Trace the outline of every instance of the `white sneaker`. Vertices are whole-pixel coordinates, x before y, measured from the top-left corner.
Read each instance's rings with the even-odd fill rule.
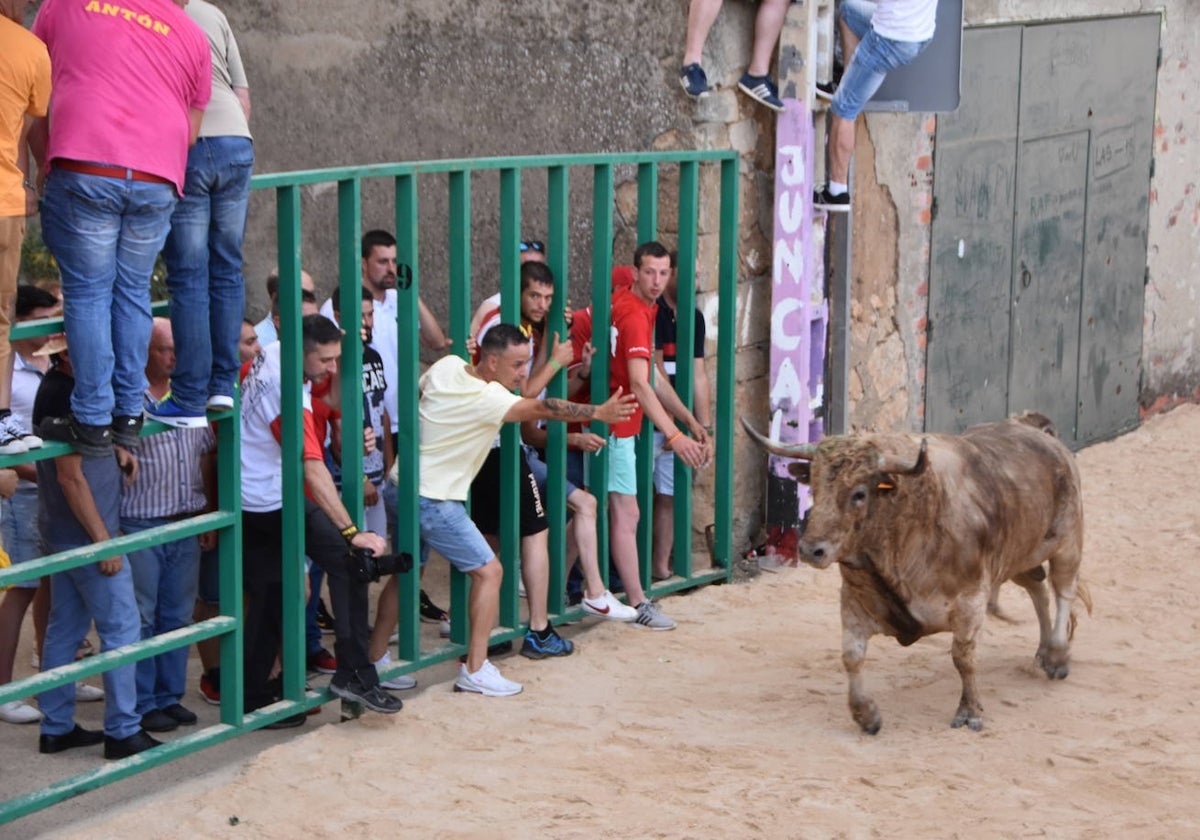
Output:
[[[94,686],[81,682],[75,682],[75,698],[77,702],[97,702],[105,699],[105,693],[102,688]]]
[[[385,681],[381,680],[379,684],[382,688],[392,690],[408,690],[417,687],[417,682],[413,677],[401,674]],[[383,656],[374,663],[376,670],[379,671],[391,664],[390,652],[385,652]]]
[[[234,397],[226,395],[212,395],[207,398],[206,409],[215,411],[232,410],[234,406]]]
[[[605,590],[599,598],[591,599],[584,597],[581,602],[583,610],[586,614],[614,621],[629,622],[634,621],[638,615],[637,609],[620,602],[609,590]]]
[[[636,611],[637,615],[635,621],[639,625],[658,631],[668,631],[676,628],[676,623],[664,614],[655,602],[647,600],[638,605]]]
[[[485,660],[480,669],[473,673],[468,672],[466,664],[460,665],[460,671],[454,687],[455,691],[479,693],[486,696],[510,696],[520,693],[523,689],[521,684],[505,679],[489,661]]]
[[[25,724],[36,723],[42,719],[41,712],[26,702],[19,700],[15,700],[0,705],[0,720],[8,723],[19,724]]]

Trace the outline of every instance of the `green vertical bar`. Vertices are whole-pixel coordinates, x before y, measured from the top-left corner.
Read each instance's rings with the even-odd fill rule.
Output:
[[[637,473],[637,492],[639,512],[637,539],[639,562],[639,574],[643,590],[650,591],[654,525],[653,510],[654,424],[644,415],[641,430],[635,442]],[[638,165],[638,245],[658,238],[658,174],[657,163],[647,162]],[[655,375],[655,367],[652,361],[650,372],[652,382]]]
[[[546,451],[548,471],[546,504],[549,516],[549,546],[550,568],[548,608],[551,615],[564,612],[566,541],[566,423],[553,422],[547,424],[548,436]],[[547,260],[556,282],[554,298],[548,320],[546,338],[553,345],[553,336],[558,335],[563,342],[569,341],[564,318],[568,295],[569,215],[569,173],[565,166],[552,166],[547,170]],[[548,396],[559,398],[566,397],[566,374],[561,372],[552,379],[548,389]]]
[[[610,343],[608,338],[611,318],[611,289],[614,189],[613,169],[611,164],[597,164],[593,170],[593,218],[592,297],[593,319],[592,343],[596,349],[591,370],[591,403],[603,403],[609,396]],[[589,469],[588,478],[591,491],[597,499],[598,554],[602,578],[608,583],[608,558],[610,553],[608,497],[608,446],[587,456]],[[608,439],[609,427],[594,421],[591,425],[592,432]]]
[[[298,700],[303,696],[305,675],[304,592],[304,476],[302,459],[302,393],[303,379],[300,282],[302,237],[300,194],[297,185],[278,188],[277,203],[280,331],[282,382],[282,546],[283,558],[282,581],[283,615],[282,672],[283,695],[287,699]]]
[[[732,575],[733,455],[733,420],[735,373],[735,336],[738,230],[738,159],[734,157],[721,161],[718,286],[718,356],[716,406],[716,469],[714,499],[715,537],[714,542],[715,562],[724,566],[728,576]]]
[[[500,605],[500,626],[515,627],[520,623],[520,614],[517,581],[520,553],[519,514],[519,460],[521,456],[519,427],[514,424],[506,424],[502,431],[501,470],[502,487],[510,488],[510,492],[501,494],[501,542],[500,559],[504,568]],[[520,201],[520,169],[507,168],[500,171],[500,280],[502,321],[512,324],[520,324],[519,252],[521,208]]]
[[[231,726],[240,725],[244,712],[243,694],[244,618],[242,586],[243,574],[241,511],[240,446],[240,393],[235,396],[235,411],[216,422],[217,449],[217,499],[220,510],[236,513],[235,525],[220,531],[218,541],[219,593],[219,610],[222,615],[233,617],[237,629],[220,637],[221,696],[220,723]]]
[[[680,166],[678,259],[676,360],[675,389],[683,403],[691,409],[694,405],[693,367],[695,327],[695,269],[698,228],[698,162],[682,162]],[[693,517],[692,470],[680,458],[674,458],[674,470],[673,569],[676,575],[690,577],[692,570],[692,527]]]
[[[449,172],[449,216],[448,221],[449,267],[449,329],[453,341],[452,352],[467,360],[466,342],[471,314],[471,192],[470,172],[466,170]]]
[[[362,302],[361,259],[361,184],[357,178],[338,182],[338,232],[339,276],[338,297],[341,327],[343,331],[341,369],[342,448],[341,469],[344,477],[362,477],[363,453],[361,431],[364,427],[361,364],[363,349],[360,329]],[[344,504],[356,525],[363,526],[363,485],[361,480],[343,480],[341,496]],[[376,443],[382,448],[383,440]]]
[[[397,454],[399,473],[395,530],[397,550],[411,554],[415,568],[419,554],[419,417],[417,400],[419,372],[418,300],[419,296],[418,255],[418,206],[416,176],[409,174],[395,178],[395,202],[397,247],[398,393],[412,396],[398,400],[398,435]],[[399,659],[416,660],[420,655],[420,627],[418,605],[420,582],[416,570],[399,576]]]

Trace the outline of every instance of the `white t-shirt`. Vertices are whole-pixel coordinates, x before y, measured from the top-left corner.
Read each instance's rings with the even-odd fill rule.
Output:
[[[276,342],[266,346],[253,363],[242,384],[241,425],[241,469],[242,509],[251,512],[267,512],[279,509],[282,504],[282,451],[271,427],[282,413],[282,374],[280,356],[281,344]],[[310,384],[306,381],[303,388],[303,405],[306,410],[311,410]]]
[[[394,288],[385,291],[384,301],[373,300],[374,325],[371,344],[382,357],[386,382],[385,399],[385,406],[391,419],[391,434],[398,431],[398,393],[396,385],[398,381],[398,369],[397,294]],[[333,313],[332,297],[320,307],[320,313],[335,323],[339,323]]]
[[[892,40],[908,42],[923,42],[933,37],[936,23],[937,0],[880,0],[872,17],[872,26],[879,35]]]
[[[420,431],[420,495],[429,499],[466,501],[472,481],[484,462],[507,413],[522,398],[495,382],[486,382],[477,376],[466,362],[455,356],[447,356],[432,365],[420,379],[421,397],[419,403]]]

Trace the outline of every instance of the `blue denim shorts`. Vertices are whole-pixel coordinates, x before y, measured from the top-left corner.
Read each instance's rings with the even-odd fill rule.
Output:
[[[843,75],[830,105],[831,111],[840,118],[854,120],[883,83],[887,73],[914,60],[928,45],[931,39],[921,42],[896,41],[878,35],[871,25],[871,19],[877,4],[868,0],[844,0],[838,6],[838,14],[860,41]]]
[[[459,572],[468,573],[485,565],[495,557],[495,553],[479,531],[467,512],[463,502],[451,500],[434,500],[421,496],[419,500],[419,517],[421,537],[420,564],[426,563],[430,547],[445,557]]]
[[[610,436],[608,440],[608,492],[632,495],[637,495],[637,467],[635,437],[618,438]]]
[[[675,462],[675,456],[673,452],[664,448],[665,436],[655,429],[654,436],[654,460],[653,481],[655,492],[661,495],[674,496]]]
[[[9,499],[0,500],[0,532],[3,538],[3,543],[13,565],[39,559],[42,555],[40,537],[37,522],[37,489],[33,486],[19,486],[14,496]],[[15,588],[37,589],[40,584],[40,577],[14,584]]]

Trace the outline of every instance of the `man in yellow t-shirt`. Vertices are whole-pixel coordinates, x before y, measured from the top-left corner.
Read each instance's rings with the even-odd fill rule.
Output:
[[[11,413],[11,387],[14,358],[9,336],[14,316],[18,270],[27,217],[37,213],[37,195],[29,171],[29,158],[26,134],[29,118],[44,116],[47,112],[51,86],[50,61],[46,45],[22,26],[25,13],[34,4],[25,0],[0,0],[0,454],[17,454],[42,445],[41,439],[31,434]]]
[[[504,678],[486,658],[489,635],[498,618],[500,585],[503,572],[497,557],[467,513],[464,505],[472,482],[503,424],[537,420],[621,422],[634,412],[634,399],[618,390],[599,407],[552,398],[523,398],[518,395],[528,373],[529,339],[514,325],[501,323],[488,331],[479,344],[480,360],[474,368],[457,356],[444,357],[429,368],[420,381],[420,474],[419,499],[422,554],[433,548],[472,580],[468,604],[469,630],[467,660],[461,667],[454,689],[492,696],[509,696],[521,692],[521,685]]]

